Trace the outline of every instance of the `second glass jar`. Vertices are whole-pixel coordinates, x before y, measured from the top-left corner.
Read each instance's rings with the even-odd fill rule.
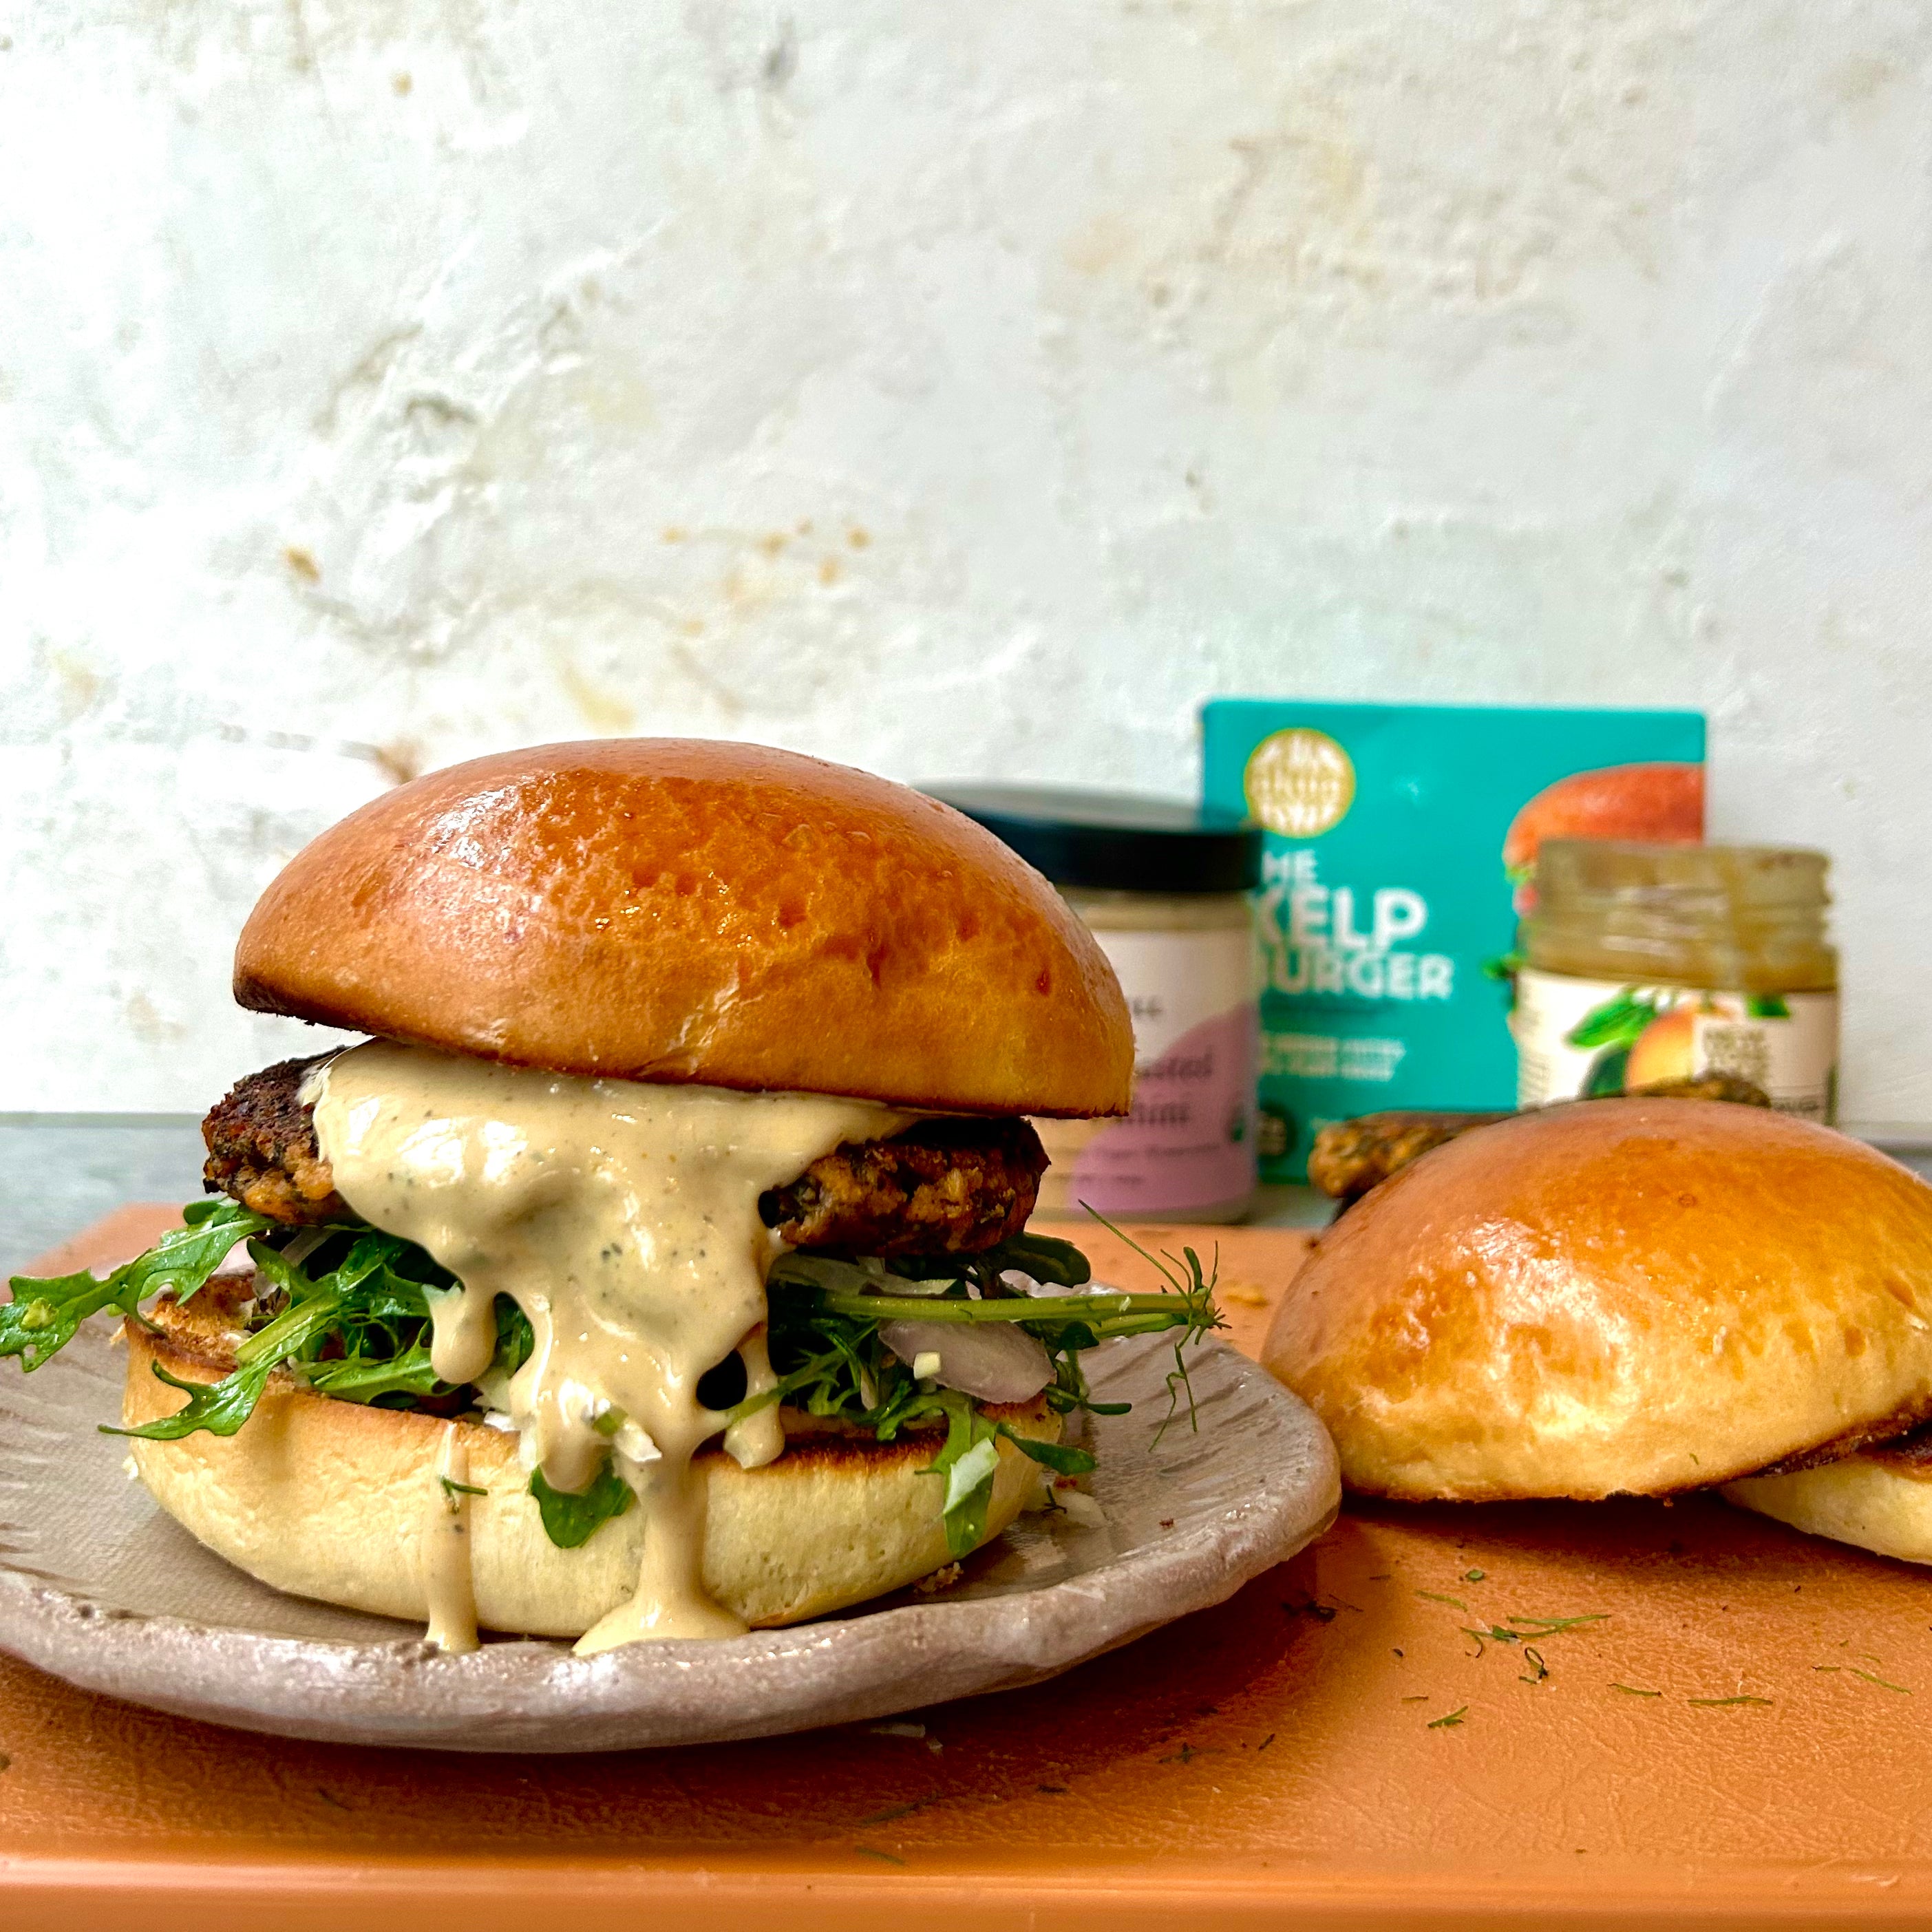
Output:
[[[1826,934],[1826,856],[1801,848],[1546,841],[1537,857],[1534,908],[1526,924],[1513,1025],[1519,1050],[1519,1105],[1651,1090],[1714,1077],[1748,1083],[1781,1110],[1827,1124],[1835,1118],[1839,1022],[1837,955]]]

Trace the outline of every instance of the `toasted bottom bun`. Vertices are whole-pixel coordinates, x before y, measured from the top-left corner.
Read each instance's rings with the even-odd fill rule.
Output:
[[[199,1432],[177,1442],[131,1441],[134,1466],[158,1504],[210,1550],[280,1590],[392,1617],[420,1622],[428,1615],[422,1541],[440,1497],[435,1462],[448,1423],[418,1412],[370,1408],[320,1396],[278,1370],[247,1424],[232,1438]],[[940,1480],[925,1473],[941,1440],[928,1432],[892,1443],[824,1432],[797,1435],[775,1463],[748,1472],[718,1450],[698,1457],[708,1498],[702,1572],[710,1595],[751,1626],[772,1627],[828,1612],[908,1585],[947,1564]],[[639,1574],[644,1512],[634,1508],[604,1524],[578,1549],[560,1549],[548,1539],[512,1435],[475,1424],[457,1424],[480,1495],[470,1505],[477,1622],[498,1631],[575,1638],[632,1595]],[[182,1309],[165,1302],[152,1312],[158,1333],[130,1324],[124,1420],[131,1426],[172,1412],[187,1399],[152,1373],[155,1362],[185,1381],[211,1382],[232,1369],[237,1332],[225,1328],[213,1296]],[[1034,1494],[1038,1467],[1003,1439],[986,1532],[988,1540],[1008,1526]],[[986,1411],[1030,1438],[1057,1440],[1060,1419],[1040,1402]]]
[[[1906,1561],[1932,1564],[1932,1456],[1922,1434],[1909,1438],[1911,1446],[1868,1451],[1792,1474],[1746,1478],[1722,1486],[1720,1492],[1727,1501],[1804,1531]]]

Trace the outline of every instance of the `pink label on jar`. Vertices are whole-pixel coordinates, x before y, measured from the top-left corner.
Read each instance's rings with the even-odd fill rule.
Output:
[[[1126,1118],[1102,1126],[1080,1151],[1074,1162],[1068,1194],[1103,1214],[1154,1214],[1184,1218],[1188,1212],[1242,1199],[1256,1185],[1255,1107],[1257,1022],[1255,1006],[1246,1003],[1200,1022],[1138,1067],[1132,1112]]]

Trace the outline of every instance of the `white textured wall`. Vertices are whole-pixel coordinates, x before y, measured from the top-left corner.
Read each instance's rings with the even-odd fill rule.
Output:
[[[1712,715],[1718,830],[1823,843],[1837,856],[1850,1003],[1850,1110],[1932,1120],[1926,855],[1931,850],[1930,9],[1839,0],[1305,0],[1305,4],[638,4],[636,0],[0,0],[0,973],[8,1009],[0,1107],[199,1108],[285,1036],[226,1008],[226,950],[254,892],[308,834],[405,771],[516,740],[639,730],[768,738],[904,775],[1034,774],[1190,790],[1195,705],[1212,692],[1702,704]]]

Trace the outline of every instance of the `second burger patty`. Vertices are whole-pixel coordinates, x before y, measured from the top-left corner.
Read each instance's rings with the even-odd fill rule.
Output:
[[[927,1120],[887,1140],[844,1145],[814,1162],[790,1186],[768,1191],[758,1202],[761,1216],[791,1247],[880,1256],[980,1252],[1021,1232],[1033,1209],[1047,1157],[1032,1126],[1022,1118]],[[334,1188],[332,1173],[316,1142],[310,1108],[300,1102],[298,1088],[317,1058],[284,1061],[243,1078],[204,1119],[205,1185],[272,1219],[292,1224],[316,1224],[353,1216]]]

